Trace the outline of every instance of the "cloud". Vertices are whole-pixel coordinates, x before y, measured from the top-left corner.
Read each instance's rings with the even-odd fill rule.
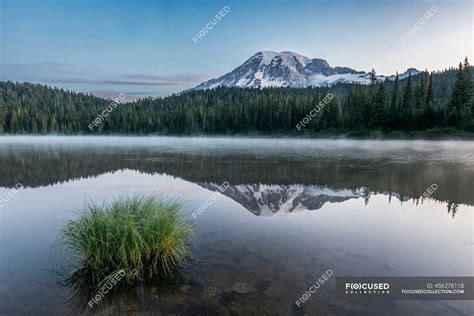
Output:
[[[133,95],[161,95],[165,92],[168,93],[195,85],[207,80],[213,75],[209,74],[171,74],[129,73],[114,74],[104,69],[95,68],[87,65],[81,66],[71,64],[54,62],[35,62],[33,63],[0,63],[0,69],[5,69],[11,75],[6,76],[5,80],[9,80],[59,85],[65,84],[70,85],[77,90],[74,84],[80,85],[101,86],[105,89],[97,89],[97,95],[104,97],[109,97],[109,90],[111,86],[124,87],[144,87],[136,90],[141,91]],[[166,91],[143,92],[150,88],[161,88]],[[87,93],[94,89],[86,89]]]
[[[144,74],[126,74],[128,75],[117,76],[125,79],[101,79],[79,78],[59,78],[43,79],[44,82],[69,84],[73,83],[95,85],[106,85],[129,86],[142,86],[165,87],[172,87],[183,86],[200,82],[205,80],[208,76],[199,74],[179,75],[159,76]]]
[[[161,76],[146,74],[128,74],[123,77],[130,79],[151,80],[159,80],[188,82],[195,82],[205,80],[209,79],[209,75],[199,74],[182,74],[166,76]]]
[[[36,63],[0,63],[0,68],[3,68],[15,70],[42,70],[40,71],[49,70],[56,70],[56,71],[68,66],[69,64],[64,63],[52,62],[40,62]]]
[[[98,79],[100,80],[92,79],[70,78],[66,78],[64,79],[47,79],[43,80],[44,82],[55,83],[63,83],[67,84],[76,83],[94,85],[107,85],[130,86],[154,86],[159,87],[180,86],[189,83],[189,81],[168,80],[168,81],[164,80],[158,81],[140,81],[122,80],[118,80]]]
[[[155,93],[147,92],[143,91],[121,92],[110,90],[95,90],[91,91],[91,93],[96,96],[101,98],[108,99],[115,99],[119,94],[124,93],[126,96],[126,101],[132,101],[137,99],[140,98],[156,95]]]

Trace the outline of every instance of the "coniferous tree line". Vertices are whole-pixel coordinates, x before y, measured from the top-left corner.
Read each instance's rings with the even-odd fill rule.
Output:
[[[180,94],[162,98],[148,98],[118,105],[99,126],[91,131],[88,126],[112,101],[99,98],[88,94],[72,92],[31,83],[0,82],[0,134],[40,134],[51,133],[74,134],[102,134],[113,133],[146,134],[150,133],[179,134],[205,133],[210,134],[259,133],[301,134],[295,127],[329,92],[335,96],[301,131],[307,133],[329,130],[352,131],[356,130],[419,131],[435,128],[451,127],[460,130],[474,132],[473,69],[466,60],[457,67],[438,72],[425,72],[400,80],[397,74],[396,80],[373,81],[370,85],[340,83],[330,87],[308,88],[268,88],[262,89],[221,87],[211,90],[190,90]]]

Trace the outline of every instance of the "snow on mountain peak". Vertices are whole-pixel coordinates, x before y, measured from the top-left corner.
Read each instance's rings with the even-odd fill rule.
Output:
[[[269,65],[274,58],[275,57],[278,55],[276,52],[270,51],[262,51],[257,53],[253,56],[255,56],[261,60],[260,65]]]
[[[239,185],[230,185],[222,194],[232,199],[257,216],[271,216],[277,214],[281,215],[309,210],[316,210],[321,208],[327,203],[337,203],[346,201],[350,199],[356,199],[364,196],[365,191],[361,189],[354,191],[346,189],[333,189],[323,186],[308,186],[296,184],[290,185],[243,184]],[[198,183],[201,187],[217,192],[220,185],[213,183]]]
[[[331,67],[325,59],[311,58],[294,52],[286,51],[279,52],[271,51],[261,51],[248,58],[243,64],[232,71],[218,78],[212,79],[197,86],[195,89],[211,89],[219,86],[240,87],[252,87],[256,88],[269,87],[296,87],[319,86],[326,86],[341,82],[366,84],[370,82],[368,73],[361,71],[357,71],[348,67]],[[400,75],[400,79],[406,78],[410,72],[412,76],[420,72],[415,69],[411,68]],[[378,76],[379,80],[390,79],[394,79],[396,76]]]
[[[297,61],[304,66],[312,59],[297,53],[288,51],[284,51],[279,53],[274,51],[260,51],[253,55],[250,59],[255,58],[261,59],[260,66],[265,65],[269,65],[273,62],[275,62],[280,59],[284,64],[289,66],[294,65]],[[278,58],[275,60],[276,56]]]

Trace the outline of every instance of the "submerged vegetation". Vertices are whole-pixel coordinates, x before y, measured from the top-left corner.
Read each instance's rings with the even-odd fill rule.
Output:
[[[185,219],[181,212],[181,203],[175,200],[168,200],[155,195],[136,195],[130,198],[122,197],[112,203],[99,206],[92,204],[87,205],[78,218],[69,222],[63,230],[63,245],[70,254],[73,265],[71,280],[86,276],[93,284],[100,286],[109,281],[120,272],[125,273],[126,279],[130,282],[144,280],[155,277],[172,277],[175,272],[191,254],[190,243],[193,238],[193,231],[192,224]]]

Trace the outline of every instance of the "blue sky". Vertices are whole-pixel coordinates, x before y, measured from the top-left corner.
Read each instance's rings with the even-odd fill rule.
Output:
[[[373,66],[379,74],[390,74],[412,67],[420,69],[436,70],[454,66],[466,55],[472,60],[473,12],[471,1],[404,1],[381,0],[377,1],[278,1],[241,0],[235,1],[202,1],[120,0],[110,1],[66,0],[61,1],[43,0],[0,0],[0,80],[31,81],[113,97],[120,92],[135,97],[158,96],[180,91],[232,70],[260,50],[294,51],[307,56],[326,59],[331,66],[346,66],[359,70],[370,70]],[[195,43],[193,38],[225,5],[231,9],[203,38]],[[437,8],[436,13],[408,38],[406,34],[433,5]]]

